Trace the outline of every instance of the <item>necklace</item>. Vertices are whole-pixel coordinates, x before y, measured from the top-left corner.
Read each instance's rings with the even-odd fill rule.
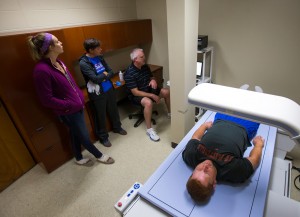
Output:
[[[64,74],[66,73],[64,69],[59,62],[52,63],[52,65],[58,70]]]

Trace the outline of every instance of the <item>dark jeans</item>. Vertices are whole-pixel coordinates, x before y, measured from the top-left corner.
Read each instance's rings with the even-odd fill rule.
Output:
[[[82,157],[81,149],[81,145],[92,154],[97,158],[101,158],[102,154],[94,145],[91,141],[89,135],[84,118],[84,114],[82,110],[78,112],[73,114],[67,115],[61,115],[60,118],[64,124],[68,126],[70,133],[72,150],[76,159],[76,160],[80,160],[84,157]]]
[[[115,94],[113,87],[111,89],[104,93],[102,93],[98,96],[96,100],[92,100],[91,102],[91,106],[93,114],[94,120],[95,132],[101,142],[108,139],[108,133],[106,127],[106,114],[108,114],[108,118],[109,117],[112,124],[113,130],[117,132],[121,129],[121,125],[119,113],[117,106]]]

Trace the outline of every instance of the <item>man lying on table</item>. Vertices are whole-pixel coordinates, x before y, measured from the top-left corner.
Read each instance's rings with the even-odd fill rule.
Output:
[[[201,125],[195,132],[182,154],[183,159],[186,164],[194,168],[194,170],[187,182],[187,189],[191,197],[197,202],[203,202],[208,200],[211,196],[216,186],[217,181],[223,181],[235,183],[240,183],[245,181],[254,173],[255,169],[259,166],[264,145],[264,139],[260,136],[255,136],[260,124],[255,122],[219,113],[218,112],[215,116],[214,122],[207,122]],[[251,139],[254,146],[248,157],[243,157],[244,153],[249,146],[251,146]],[[261,88],[257,86],[255,90],[259,92],[262,92]]]

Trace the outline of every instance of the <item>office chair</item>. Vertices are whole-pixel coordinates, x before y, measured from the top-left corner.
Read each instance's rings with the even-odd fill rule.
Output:
[[[144,107],[140,105],[139,104],[140,110],[138,113],[133,113],[128,115],[129,119],[131,119],[135,117],[139,119],[135,122],[134,127],[138,127],[145,119],[144,120],[144,115],[143,113]],[[151,117],[152,124],[155,125],[156,125],[156,121],[152,118]],[[152,111],[152,114],[154,114],[158,115],[158,112],[156,111]]]

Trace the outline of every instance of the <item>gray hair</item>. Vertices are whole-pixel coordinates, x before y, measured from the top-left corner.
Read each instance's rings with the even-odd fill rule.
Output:
[[[130,54],[130,57],[133,62],[137,57],[138,50],[139,51],[143,52],[143,49],[139,48],[135,48],[135,50],[134,48]]]

